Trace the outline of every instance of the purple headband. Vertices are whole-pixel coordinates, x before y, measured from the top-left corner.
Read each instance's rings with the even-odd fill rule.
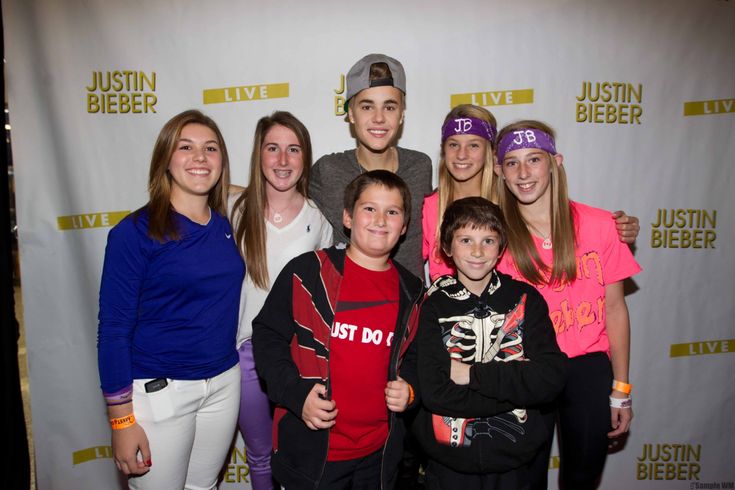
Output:
[[[538,129],[527,128],[506,133],[501,139],[498,144],[498,162],[502,164],[504,157],[508,152],[519,149],[528,148],[535,148],[547,151],[553,155],[557,155],[554,139],[547,133]]]
[[[448,120],[442,127],[442,144],[449,137],[455,135],[462,135],[469,134],[479,136],[493,143],[497,129],[491,124],[486,121],[477,118],[469,117],[460,117]]]

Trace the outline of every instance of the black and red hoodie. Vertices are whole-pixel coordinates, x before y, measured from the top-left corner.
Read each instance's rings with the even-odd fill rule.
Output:
[[[276,405],[273,430],[273,452],[271,462],[274,477],[288,490],[317,488],[327,460],[329,430],[310,430],[301,419],[303,405],[314,384],[321,383],[329,387],[329,341],[344,268],[345,249],[332,248],[306,253],[290,261],[278,276],[262,309],[253,322],[253,347],[257,371],[265,381],[269,397]],[[409,409],[417,405],[418,398],[415,345],[411,342],[416,334],[418,325],[418,306],[423,297],[423,285],[421,280],[394,261],[399,277],[399,309],[391,349],[387,380],[395,380],[398,374],[413,387],[416,397]],[[393,488],[402,453],[405,432],[404,414],[390,414],[388,438],[383,449],[382,476],[383,489]]]

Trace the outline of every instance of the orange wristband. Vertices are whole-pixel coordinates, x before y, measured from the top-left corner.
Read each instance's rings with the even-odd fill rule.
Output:
[[[411,385],[407,383],[408,384],[409,392],[409,397],[407,405],[411,405],[414,402],[415,398],[415,394],[413,389]]]
[[[632,385],[630,384],[615,380],[613,380],[612,387],[615,390],[626,394],[630,394],[632,390]]]
[[[109,420],[111,425],[112,430],[119,430],[127,428],[135,424],[136,422],[134,414],[132,413],[126,416],[118,418],[114,418]]]

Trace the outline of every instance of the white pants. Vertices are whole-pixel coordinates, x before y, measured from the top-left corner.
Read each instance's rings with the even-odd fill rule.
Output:
[[[149,472],[142,476],[129,478],[129,488],[139,490],[184,489],[199,490],[215,489],[218,475],[224,464],[235,432],[240,400],[240,370],[237,364],[230,369],[213,378],[193,381],[169,379],[167,387],[152,393],[146,393],[144,386],[151,379],[135,379],[133,385],[133,409],[137,421],[146,433],[150,445],[152,465]]]

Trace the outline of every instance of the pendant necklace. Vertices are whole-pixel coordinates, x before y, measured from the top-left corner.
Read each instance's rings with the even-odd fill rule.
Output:
[[[546,235],[542,233],[542,232],[531,223],[530,222],[526,222],[528,226],[529,226],[537,233],[543,238],[542,247],[543,249],[548,250],[552,249],[553,246],[550,233],[549,235]]]
[[[272,215],[272,219],[274,224],[280,224],[283,220],[283,214],[281,213],[285,213],[288,208],[290,207],[291,203],[289,203],[280,211],[273,210]]]
[[[273,209],[269,202],[268,207],[272,213],[272,222],[277,225],[283,222],[286,217],[286,214],[298,199],[298,193],[294,193],[297,195],[292,196],[285,206],[281,210],[277,210]]]

